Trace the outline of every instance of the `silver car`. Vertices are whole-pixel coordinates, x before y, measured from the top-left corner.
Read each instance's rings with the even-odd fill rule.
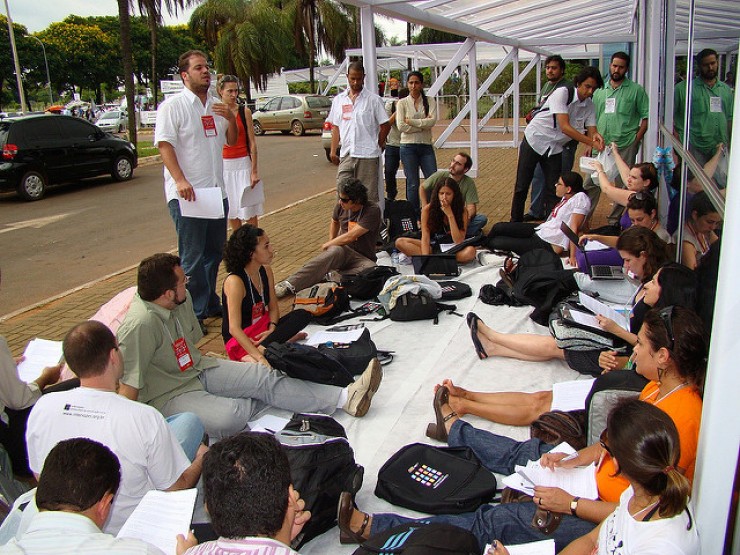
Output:
[[[268,131],[280,131],[284,134],[291,133],[296,136],[304,135],[307,130],[321,129],[331,107],[331,98],[321,95],[295,94],[273,97],[253,113],[254,130],[256,135],[261,135]]]
[[[118,110],[111,110],[113,111],[104,112],[94,124],[104,131],[113,132],[122,132],[127,129],[127,120],[128,116],[125,112]]]

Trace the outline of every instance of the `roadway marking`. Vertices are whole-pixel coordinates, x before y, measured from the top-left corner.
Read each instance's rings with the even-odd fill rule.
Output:
[[[12,231],[28,228],[40,229],[46,226],[64,219],[82,211],[73,211],[75,212],[66,213],[50,216],[28,220],[6,224],[4,229],[0,229],[0,234]]]

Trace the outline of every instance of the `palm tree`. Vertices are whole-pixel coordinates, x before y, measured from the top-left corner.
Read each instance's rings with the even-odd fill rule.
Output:
[[[271,0],[207,0],[195,9],[189,22],[190,29],[201,34],[209,47],[214,53],[214,62],[219,72],[235,74],[247,85],[251,79],[257,89],[265,89],[269,75],[277,72],[285,65],[286,55],[286,45],[290,44],[291,38],[287,30],[285,16]],[[246,88],[247,98],[251,100],[248,86]]]
[[[137,136],[134,92],[133,69],[133,60],[129,8],[130,10],[129,0],[117,0],[118,5],[120,28],[120,36],[124,78],[125,92],[128,110],[128,127],[129,139],[135,146],[137,143]]]

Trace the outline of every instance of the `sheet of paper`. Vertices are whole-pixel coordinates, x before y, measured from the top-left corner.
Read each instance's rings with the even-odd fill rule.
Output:
[[[46,367],[57,365],[61,361],[63,354],[61,341],[54,341],[36,338],[29,342],[24,352],[24,359],[18,366],[18,371],[20,379],[25,382],[29,383],[39,377],[42,370]]]
[[[196,488],[170,492],[152,490],[147,492],[139,504],[123,525],[117,536],[119,538],[133,538],[142,540],[157,547],[168,555],[176,555],[176,536],[180,534],[187,535],[190,528],[197,492]]]
[[[541,466],[539,461],[529,461],[526,466],[515,465],[515,474],[504,478],[503,483],[508,486],[533,496],[534,490],[534,485],[540,486],[557,487],[573,495],[595,500],[598,496],[595,476],[596,466],[592,464],[585,466],[573,468],[556,468],[554,471]],[[569,452],[557,447],[551,452]],[[569,445],[564,444],[568,447],[572,450]]]
[[[566,411],[581,410],[585,408],[585,402],[589,392],[595,379],[588,379],[584,380],[575,380],[557,383],[553,384],[553,398],[552,405],[550,410],[557,410]]]
[[[179,204],[182,216],[207,219],[219,219],[224,217],[223,195],[220,187],[195,188],[196,201],[186,201],[182,199],[178,199]]]
[[[240,200],[240,205],[244,208],[250,205],[251,195],[252,191],[257,188],[263,185],[263,181],[260,179],[254,187],[245,187]]]
[[[350,343],[359,339],[365,328],[359,328],[341,332],[320,331],[311,335],[306,341],[306,345],[315,346],[331,342],[337,344],[341,344]]]
[[[516,545],[507,545],[505,546],[510,555],[555,555],[555,543],[554,539],[550,539],[539,541]],[[482,555],[486,555],[492,544],[487,544]]]
[[[442,253],[444,253],[455,247],[457,245],[454,243],[450,243],[452,244],[439,244],[440,249]]]
[[[601,330],[601,329],[595,316],[578,310],[569,309],[568,314],[572,320],[582,325],[585,325],[596,329]]]
[[[247,422],[251,432],[267,432],[273,434],[283,429],[288,424],[289,419],[269,414],[265,414],[257,419]]]
[[[625,330],[629,331],[629,319],[623,314],[619,312],[612,307],[593,298],[579,291],[579,300],[580,304],[595,313],[606,317],[612,320]]]
[[[597,240],[587,240],[584,246],[584,250],[587,252],[603,250],[608,250],[610,247],[601,242]]]

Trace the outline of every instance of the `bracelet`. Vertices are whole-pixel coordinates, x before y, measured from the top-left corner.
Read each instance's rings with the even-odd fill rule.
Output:
[[[577,516],[576,512],[577,512],[578,501],[581,499],[577,496],[573,498],[573,499],[570,503],[570,511],[573,516]]]

